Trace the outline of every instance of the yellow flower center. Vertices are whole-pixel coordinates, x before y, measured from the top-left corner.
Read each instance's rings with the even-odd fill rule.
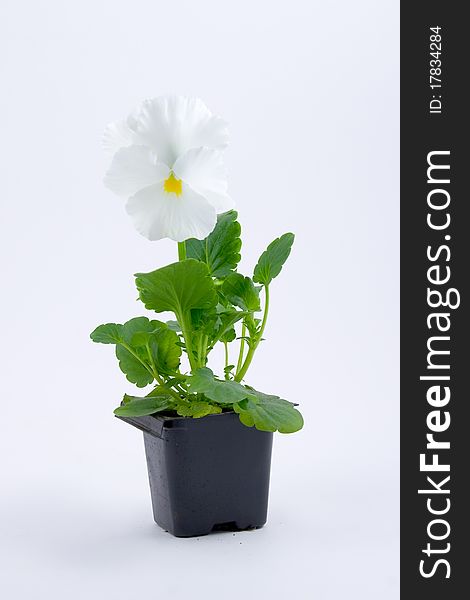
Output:
[[[182,180],[175,178],[175,177],[172,171],[168,178],[164,182],[164,191],[168,193],[173,193],[178,196],[182,194]]]

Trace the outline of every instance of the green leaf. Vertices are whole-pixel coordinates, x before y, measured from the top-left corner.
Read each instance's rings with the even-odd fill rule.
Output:
[[[215,341],[230,342],[236,339],[236,333],[233,326],[241,319],[249,315],[250,313],[246,311],[240,311],[230,308],[228,309],[224,309],[218,313],[218,317],[211,339]]]
[[[215,307],[210,307],[212,308],[206,310],[202,309],[191,309],[191,325],[193,330],[206,333],[207,335],[211,335],[214,331],[215,325],[217,321],[218,317]]]
[[[132,344],[132,338],[136,332],[148,332],[153,331],[164,324],[159,321],[154,320],[150,321],[147,317],[136,317],[123,324],[110,323],[98,326],[91,334],[90,337],[94,342],[108,344],[118,344],[124,342],[128,344]]]
[[[254,270],[253,280],[258,283],[269,285],[274,278],[281,272],[282,267],[289,256],[295,235],[291,233],[287,233],[273,241],[261,255]]]
[[[292,433],[300,430],[303,426],[303,419],[301,413],[295,408],[293,404],[277,396],[268,395],[251,389],[256,399],[248,398],[232,406],[239,415],[240,421],[245,425],[249,427],[255,426],[257,430],[273,432],[277,430],[281,433]]]
[[[207,265],[191,258],[167,266],[152,272],[136,274],[136,284],[140,297],[146,308],[157,312],[172,311],[177,317],[178,321],[192,309],[208,309],[217,305],[217,297],[214,283],[209,274]]]
[[[114,410],[114,414],[118,416],[144,416],[172,409],[174,404],[174,403],[171,397],[163,395],[155,396],[148,396],[143,398],[124,395],[123,404]]]
[[[98,326],[90,335],[90,338],[96,343],[110,344],[114,344],[119,343],[122,339],[122,324],[109,323]]]
[[[231,328],[226,329],[222,335],[220,337],[220,341],[224,343],[228,343],[233,342],[236,338],[236,332],[234,327],[229,327]]]
[[[197,401],[193,402],[182,402],[177,404],[176,409],[178,415],[186,417],[200,418],[206,416],[210,414],[217,414],[222,412],[222,409],[218,406],[202,401]]]
[[[168,390],[165,386],[160,385],[156,385],[148,394],[146,394],[145,398],[154,397],[159,397],[164,396],[168,398],[169,400],[173,400],[173,398],[169,395]],[[126,397],[132,398],[134,397],[127,396],[127,394],[123,400],[124,403]]]
[[[167,375],[175,373],[179,367],[182,350],[179,344],[179,337],[176,332],[169,329],[159,329],[156,333],[152,334],[149,345],[154,363],[158,373]]]
[[[160,321],[156,320],[150,320],[146,317],[137,317],[131,319],[122,325],[122,341],[129,345],[133,345],[134,344],[133,340],[136,334],[143,332],[150,333],[161,327],[166,327],[166,325]]]
[[[256,398],[253,391],[249,390],[239,383],[234,381],[223,381],[215,379],[213,372],[208,368],[204,367],[199,369],[188,379],[189,383],[189,389],[190,393],[199,393],[203,394],[210,400],[223,404],[231,404],[242,401],[243,399],[251,397]]]
[[[181,332],[181,328],[180,324],[176,321],[172,320],[170,320],[166,322],[167,327],[171,330],[175,331],[176,332]]]
[[[170,377],[164,384],[168,387],[173,387],[177,384],[180,384],[185,382],[187,378],[187,376],[180,373],[175,373],[174,376]]]
[[[179,366],[182,352],[179,337],[176,332],[169,329],[166,324],[155,321],[158,325],[156,330],[148,332],[146,331],[139,331],[133,335],[131,342],[132,348],[145,348],[146,353],[141,351],[145,356],[145,362],[149,360],[149,352],[153,363],[158,373],[167,375],[175,373]]]
[[[247,329],[249,333],[249,338],[247,338],[248,343],[251,343],[251,340],[260,341],[259,335],[260,331],[261,319],[246,319],[245,322]]]
[[[217,223],[215,228],[206,239],[202,240],[190,239],[186,241],[186,249],[188,258],[193,258],[198,260],[207,264],[211,276],[218,278],[223,278],[235,269],[240,260],[241,238],[240,240],[241,227],[237,220],[237,211],[229,211],[218,216]]]
[[[241,308],[242,310],[251,312],[260,310],[259,290],[253,283],[251,279],[238,273],[231,273],[225,280],[222,286],[222,293],[232,304]]]
[[[116,347],[116,356],[119,361],[119,367],[129,381],[136,384],[139,387],[144,387],[152,382],[154,378],[147,368],[141,363],[146,361],[140,350],[137,352],[134,348],[133,351],[140,357],[137,358],[127,349],[119,343]]]
[[[165,325],[158,321],[151,321],[146,317],[137,317],[128,321],[122,325],[113,323],[102,325],[96,328],[90,337],[96,342],[116,345],[116,355],[119,361],[119,366],[122,371],[130,382],[134,383],[139,387],[144,387],[154,380],[153,375],[149,372],[148,361],[145,348],[139,348],[133,340],[139,336],[146,336],[157,328]]]

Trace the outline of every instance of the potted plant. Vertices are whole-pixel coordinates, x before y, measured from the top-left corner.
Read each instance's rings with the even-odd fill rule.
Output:
[[[167,97],[146,100],[126,120],[107,127],[103,143],[113,156],[104,182],[113,191],[127,199],[126,208],[138,231],[152,241],[167,237],[178,243],[178,261],[153,271],[134,275],[139,297],[146,309],[158,315],[169,311],[174,317],[169,321],[140,315],[122,324],[110,323],[98,326],[90,335],[94,342],[114,345],[120,369],[137,388],[152,388],[141,396],[125,395],[114,415],[143,431],[155,521],[175,536],[205,535],[215,528],[241,529],[261,527],[266,521],[272,440],[273,432],[290,433],[302,428],[303,418],[292,402],[256,390],[245,382],[247,371],[263,338],[268,316],[271,282],[278,276],[290,252],[295,237],[289,232],[274,240],[261,255],[251,278],[237,272],[241,249],[240,226],[228,192],[222,153],[228,139],[226,122],[212,114],[200,99]],[[210,354],[216,345],[223,347],[225,359],[224,372],[218,376],[208,367]]]

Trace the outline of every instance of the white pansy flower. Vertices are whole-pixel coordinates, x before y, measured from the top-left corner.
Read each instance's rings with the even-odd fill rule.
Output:
[[[105,132],[103,146],[114,155],[111,165],[105,177],[105,183],[113,192],[128,199],[126,209],[139,232],[150,240],[156,240],[167,237],[178,242],[191,238],[203,239],[212,231],[216,223],[217,214],[232,209],[233,203],[227,192],[227,177],[221,153],[228,143],[227,125],[220,117],[214,116],[200,99],[181,97],[162,97],[146,100],[126,120],[109,125]]]

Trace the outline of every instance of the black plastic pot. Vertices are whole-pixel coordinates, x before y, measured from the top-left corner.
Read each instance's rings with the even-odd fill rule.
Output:
[[[155,523],[178,538],[209,534],[212,530],[241,530],[261,527],[266,523],[273,434],[244,426],[235,413],[223,413],[196,419],[191,418],[152,416],[119,418],[143,431]]]

